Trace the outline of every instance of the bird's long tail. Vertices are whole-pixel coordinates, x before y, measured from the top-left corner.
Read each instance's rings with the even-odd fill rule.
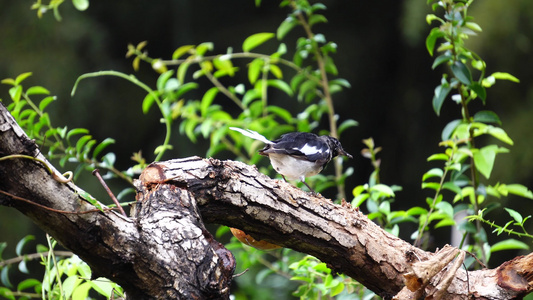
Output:
[[[253,139],[261,141],[267,144],[273,144],[273,142],[267,139],[267,138],[260,134],[254,131],[247,129],[243,129],[235,127],[230,127],[228,128],[234,131],[237,131],[244,135]]]

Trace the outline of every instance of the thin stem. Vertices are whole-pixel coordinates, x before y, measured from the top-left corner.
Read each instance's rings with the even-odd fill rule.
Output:
[[[233,94],[222,84],[220,82],[212,73],[206,70],[205,73],[206,77],[212,82],[215,87],[217,87],[220,92],[221,92],[233,101],[240,109],[245,110],[245,108],[240,99]]]
[[[74,96],[78,85],[81,80],[87,78],[105,76],[113,76],[125,79],[133,83],[143,89],[153,97],[160,110],[161,114],[164,116],[163,119],[166,126],[166,132],[162,150],[158,152],[156,157],[154,161],[159,161],[169,147],[166,147],[169,145],[171,134],[171,120],[165,116],[164,110],[162,106],[162,102],[159,97],[158,94],[147,85],[140,81],[133,75],[128,75],[124,73],[116,71],[110,70],[106,70],[108,71],[103,71],[88,73],[79,76],[75,83],[70,96]]]
[[[118,200],[114,195],[110,189],[107,185],[104,180],[100,174],[98,169],[96,169],[91,173],[95,176],[96,176],[99,181],[106,191],[121,213],[123,215],[126,217],[127,217],[127,215],[120,204]]]
[[[313,50],[321,76],[321,85],[323,90],[324,96],[328,109],[328,115],[330,134],[332,137],[339,138],[337,130],[337,127],[333,102],[329,87],[329,82],[325,66],[324,57],[321,55],[320,50],[316,42],[313,42]],[[338,195],[339,199],[346,199],[346,194],[344,188],[344,184],[339,182],[343,172],[342,167],[342,158],[336,158],[334,161],[335,175],[337,183]],[[299,21],[310,40],[313,41],[315,37],[309,24],[301,12],[297,14]],[[293,9],[297,10],[296,4],[293,0],[292,3]]]
[[[41,256],[48,256],[50,251],[45,251],[47,252],[42,252],[29,254],[25,254],[17,257],[0,261],[0,268],[9,265],[16,264],[22,261],[32,260],[41,258]],[[72,256],[74,252],[68,251],[51,251],[53,255],[60,256]]]
[[[435,204],[442,190],[442,188],[444,184],[444,180],[445,180],[447,176],[448,168],[446,167],[445,166],[443,175],[442,175],[440,180],[439,185],[435,193],[432,204],[429,211],[426,216],[425,221],[423,226],[419,228],[418,234],[416,239],[413,245],[416,247],[420,246],[421,239],[424,232],[429,222],[430,217],[434,210],[435,206]],[[450,164],[452,160],[453,155],[453,151],[448,159],[446,165]]]

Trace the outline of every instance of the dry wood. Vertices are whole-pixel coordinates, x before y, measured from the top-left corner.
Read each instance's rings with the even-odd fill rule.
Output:
[[[150,165],[136,182],[139,204],[133,217],[124,217],[114,211],[94,212],[95,208],[80,197],[80,189],[72,183],[59,182],[39,162],[19,158],[0,161],[0,205],[10,206],[20,211],[89,264],[96,276],[104,276],[122,285],[131,299],[186,299],[227,298],[234,265],[233,256],[204,229],[203,222],[222,224],[241,229],[255,238],[313,255],[325,262],[335,271],[343,273],[357,280],[386,299],[419,299],[519,299],[531,291],[533,255],[517,257],[494,269],[465,272],[460,266],[462,255],[457,249],[446,248],[436,253],[426,252],[386,232],[357,210],[347,205],[335,205],[328,199],[313,196],[282,181],[273,180],[259,173],[256,168],[239,162],[193,157],[184,159],[173,160]],[[22,154],[34,156],[46,162],[35,146],[0,105],[0,156],[5,157],[12,154]]]

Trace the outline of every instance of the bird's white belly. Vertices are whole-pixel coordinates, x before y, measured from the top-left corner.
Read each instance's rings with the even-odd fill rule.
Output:
[[[271,161],[273,167],[279,174],[284,175],[287,179],[292,180],[303,180],[303,178],[316,175],[323,169],[314,162],[297,159],[291,156],[273,153],[269,153],[269,157]]]

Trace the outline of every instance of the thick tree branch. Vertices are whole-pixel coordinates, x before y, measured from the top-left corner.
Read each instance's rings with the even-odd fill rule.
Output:
[[[326,198],[315,197],[284,182],[271,179],[259,173],[256,168],[239,162],[192,157],[184,159],[173,160],[150,165],[136,182],[138,205],[132,217],[124,217],[112,211],[77,214],[65,214],[57,211],[81,212],[94,210],[93,206],[84,201],[79,195],[79,189],[73,183],[59,183],[40,163],[33,160],[13,159],[0,161],[0,190],[41,205],[37,206],[0,193],[0,204],[13,207],[22,212],[89,264],[96,276],[104,276],[122,285],[131,299],[186,299],[227,298],[234,262],[232,255],[205,230],[202,221],[227,225],[241,229],[256,238],[313,255],[325,262],[334,270],[352,277],[385,298],[406,299],[511,299],[520,298],[531,291],[533,255],[515,258],[494,269],[466,273],[460,266],[465,253],[449,246],[436,253],[426,252],[384,231],[357,210],[347,205],[336,205]],[[24,134],[0,105],[0,155],[21,154],[35,156],[44,161],[35,146]]]

